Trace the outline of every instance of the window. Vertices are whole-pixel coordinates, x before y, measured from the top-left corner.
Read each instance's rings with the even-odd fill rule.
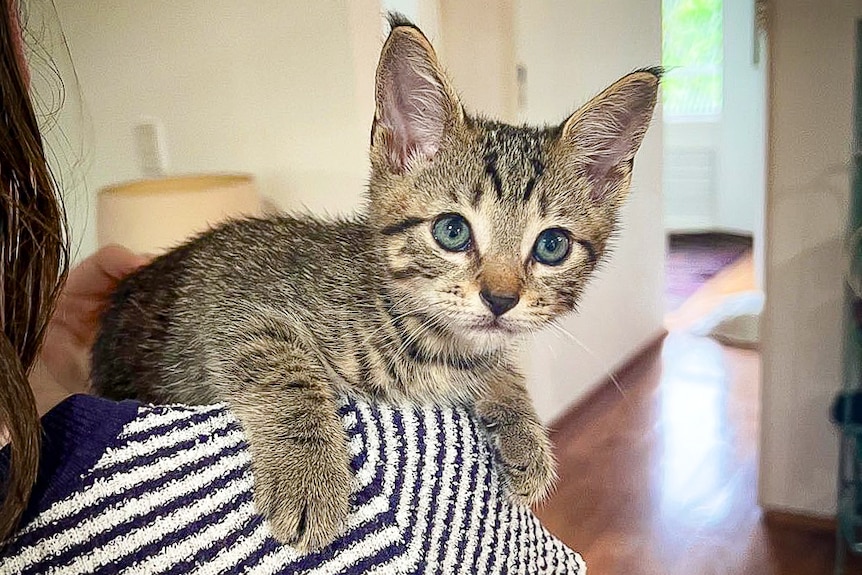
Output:
[[[723,53],[722,0],[662,0],[662,63],[667,72],[662,84],[664,118],[703,117],[720,115],[722,106],[722,75]]]

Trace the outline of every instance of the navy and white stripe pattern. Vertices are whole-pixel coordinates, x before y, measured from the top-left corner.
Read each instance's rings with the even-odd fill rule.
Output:
[[[143,407],[71,494],[43,508],[2,551],[1,574],[220,573],[396,574],[419,573],[437,574],[562,573],[582,575],[587,571],[580,557],[548,533],[528,509],[511,504],[503,493],[488,440],[468,411],[460,409],[394,407],[350,400],[342,408],[342,417],[349,434],[355,477],[352,510],[345,534],[327,548],[304,556],[272,539],[267,524],[254,510],[249,455],[239,423],[225,407]]]

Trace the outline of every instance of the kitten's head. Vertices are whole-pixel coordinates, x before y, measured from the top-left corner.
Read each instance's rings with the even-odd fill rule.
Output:
[[[394,17],[390,34],[383,48],[376,79],[376,106],[371,147],[370,218],[389,276],[384,281],[399,310],[420,314],[468,345],[488,350],[505,344],[514,335],[538,328],[561,314],[573,310],[587,280],[606,250],[629,186],[634,157],[649,124],[656,100],[660,71],[645,70],[626,75],[582,107],[559,126],[542,128],[512,126],[467,115],[425,36],[410,23]]]

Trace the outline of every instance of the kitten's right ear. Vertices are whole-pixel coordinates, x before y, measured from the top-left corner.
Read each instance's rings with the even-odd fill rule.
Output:
[[[382,51],[376,74],[375,100],[376,108],[372,134],[372,148],[382,155],[390,172],[404,174],[414,161],[431,160],[440,147],[447,129],[463,119],[463,111],[456,95],[440,66],[432,46],[422,32],[403,17],[392,15],[390,21],[392,28]]]

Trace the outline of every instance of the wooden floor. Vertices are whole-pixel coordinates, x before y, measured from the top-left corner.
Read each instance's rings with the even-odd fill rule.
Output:
[[[806,531],[766,524],[756,502],[757,449],[760,363],[759,352],[723,347],[712,340],[687,334],[684,327],[717,304],[720,295],[753,288],[753,271],[750,258],[721,274],[669,319],[670,335],[620,378],[624,394],[600,394],[588,407],[573,412],[552,432],[560,464],[558,491],[537,512],[549,529],[584,556],[591,575],[830,575],[833,567],[834,536],[828,533]],[[862,562],[856,562],[846,573],[862,574]]]

